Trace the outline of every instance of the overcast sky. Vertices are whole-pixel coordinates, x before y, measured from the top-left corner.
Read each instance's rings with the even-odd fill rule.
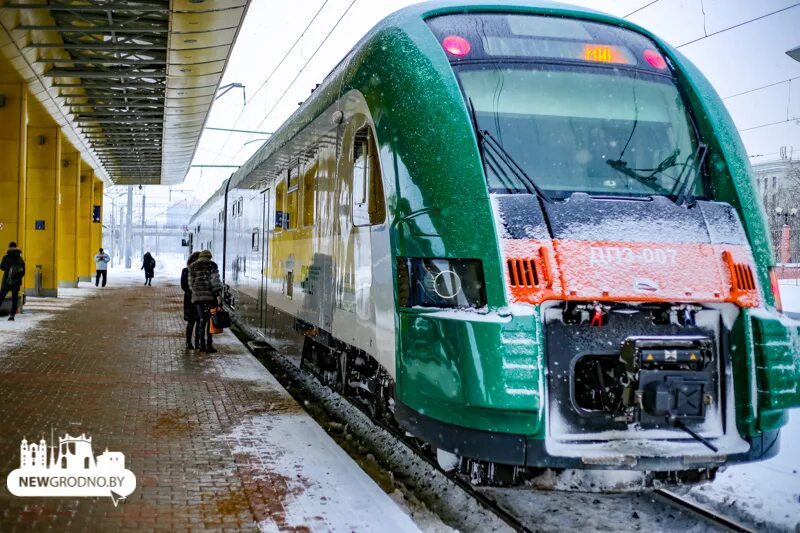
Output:
[[[702,70],[723,98],[774,83],[772,87],[724,99],[741,133],[750,155],[765,154],[750,161],[775,159],[780,146],[795,146],[795,157],[800,157],[800,65],[784,53],[800,45],[800,2],[788,0],[574,0],[571,3],[622,16],[645,27],[677,47]],[[271,0],[252,0],[222,83],[245,83],[247,102],[245,106],[240,89],[232,91],[216,101],[206,126],[271,131],[281,125],[308,94],[371,27],[386,15],[418,0],[297,0],[290,2]],[[195,164],[243,164],[267,136],[205,130],[194,160]],[[194,189],[197,198],[204,201],[234,169],[192,168],[182,189]],[[278,65],[301,34],[300,43]],[[318,15],[304,35],[303,30],[319,10]],[[326,36],[343,15],[341,21],[325,41]],[[307,63],[306,67],[292,84],[297,72]]]

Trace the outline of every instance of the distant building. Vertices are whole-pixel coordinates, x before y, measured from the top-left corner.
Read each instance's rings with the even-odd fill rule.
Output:
[[[793,154],[783,146],[778,159],[753,165],[759,194],[766,212],[774,247],[778,254],[781,247],[781,240],[782,228],[786,225],[790,228],[789,262],[795,263],[800,262],[800,159],[793,158]],[[780,260],[780,253],[776,259]]]

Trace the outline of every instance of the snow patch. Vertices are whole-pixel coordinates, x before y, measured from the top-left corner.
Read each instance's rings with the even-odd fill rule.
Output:
[[[646,474],[640,471],[606,470],[579,470],[569,469],[558,472],[548,469],[542,474],[532,479],[529,484],[538,489],[589,492],[625,492],[644,489],[646,485]]]
[[[500,323],[507,323],[511,321],[510,316],[502,316],[497,312],[480,312],[463,309],[455,310],[443,310],[425,314],[422,316],[451,320],[457,320],[475,322]]]
[[[6,316],[0,317],[0,335],[3,349],[0,353],[0,357],[5,356],[12,349],[24,343],[33,332],[37,331],[40,324],[52,318],[60,311],[67,310],[77,303],[91,296],[94,291],[84,289],[60,288],[58,291],[59,297],[36,297],[28,296],[26,303],[17,314],[14,321],[9,321]]]

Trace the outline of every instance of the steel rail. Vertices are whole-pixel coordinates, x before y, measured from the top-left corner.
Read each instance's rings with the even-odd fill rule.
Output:
[[[708,521],[712,522],[716,525],[721,526],[729,530],[741,533],[756,533],[756,530],[749,528],[738,522],[730,518],[721,515],[709,509],[666,489],[656,489],[652,493],[674,506],[689,511]]]

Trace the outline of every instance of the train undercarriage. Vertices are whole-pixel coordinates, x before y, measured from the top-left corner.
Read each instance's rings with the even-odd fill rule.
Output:
[[[545,306],[544,313],[548,361],[548,400],[549,436],[545,440],[524,439],[525,460],[518,465],[457,455],[445,439],[438,439],[431,431],[460,431],[445,424],[432,429],[422,415],[395,401],[395,382],[374,358],[297,321],[294,329],[305,336],[300,366],[313,372],[323,382],[358,405],[375,421],[405,433],[422,452],[438,460],[442,469],[456,470],[476,485],[510,486],[566,471],[595,470],[625,470],[640,475],[630,488],[699,483],[713,479],[718,469],[730,460],[754,458],[749,445],[735,431],[727,335],[722,310],[695,305],[657,305],[603,304],[601,323],[592,323],[592,313],[601,308],[600,304],[561,302]],[[485,438],[482,434],[466,432],[460,438]],[[755,453],[764,453],[763,446],[756,446]],[[506,445],[499,439],[498,449]]]

